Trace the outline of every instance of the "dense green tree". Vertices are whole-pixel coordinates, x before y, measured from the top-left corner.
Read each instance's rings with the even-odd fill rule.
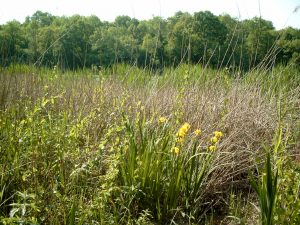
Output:
[[[177,64],[182,61],[185,62],[190,62],[191,58],[191,39],[193,30],[193,16],[188,13],[177,12],[174,17],[169,18],[168,21],[169,30],[167,46],[166,47],[166,54],[169,59],[169,63],[176,64]]]
[[[22,26],[18,21],[13,21],[9,22],[5,25],[1,27],[0,34],[0,38],[1,42],[0,46],[1,56],[1,62],[3,65],[7,65],[12,62],[14,63],[25,62],[26,62],[27,56],[25,52],[25,50],[27,47],[25,36],[23,31]]]
[[[96,29],[96,30],[91,38],[91,39],[93,43],[92,49],[98,53],[99,63],[100,66],[109,66],[113,64],[118,62],[118,54],[119,42],[117,32],[117,28],[115,27],[109,27],[108,29],[104,27]]]
[[[52,66],[56,65],[63,69],[74,69],[88,67],[94,65],[106,67],[118,63],[134,64],[152,69],[159,69],[165,66],[175,66],[182,62],[187,63],[201,63],[205,65],[219,68],[228,67],[246,70],[258,65],[272,65],[276,62],[283,63],[292,63],[299,66],[300,56],[299,43],[300,37],[298,29],[288,28],[277,32],[271,22],[257,17],[248,20],[240,21],[228,15],[215,16],[210,11],[197,12],[192,15],[184,12],[178,12],[173,16],[166,19],[159,17],[141,21],[127,16],[117,16],[114,22],[100,21],[98,17],[94,16],[87,17],[76,15],[69,17],[57,17],[45,12],[38,11],[31,16],[27,17],[23,24],[16,21],[12,21],[0,26],[0,51],[1,65],[7,66],[11,63],[30,63],[39,66]]]
[[[246,49],[245,41],[247,36],[245,34],[242,28],[241,23],[241,22],[227,14],[226,14],[219,16],[219,18],[220,22],[225,25],[227,29],[227,36],[222,47],[223,47],[221,51],[222,51],[221,61],[219,65],[221,67],[223,66],[236,68],[241,69],[248,66],[248,64],[246,65],[247,60],[248,62],[248,55]]]
[[[39,27],[42,27],[51,25],[51,24],[55,18],[56,17],[46,12],[37,11],[30,17],[26,17],[25,22],[24,24],[26,25],[32,23],[32,22],[36,23]]]
[[[41,45],[45,44],[37,41],[41,39],[40,38],[39,36],[42,29],[51,25],[55,17],[48,13],[37,11],[31,17],[27,16],[24,24],[25,36],[27,43],[27,47],[25,50],[28,56],[28,59],[29,63],[33,63],[37,62],[38,59],[41,54],[42,53],[38,51],[41,50],[40,45]]]
[[[143,36],[141,46],[141,54],[140,61],[144,60],[144,65],[155,69],[164,65],[164,59],[165,61],[164,53],[164,49],[166,44],[167,30],[167,24],[165,20],[164,20],[160,17],[154,17],[150,20],[146,21],[141,21],[139,26],[138,28],[141,32]]]
[[[261,18],[256,17],[250,20],[245,20],[242,24],[244,31],[247,35],[246,42],[247,49],[249,53],[250,57],[249,62],[251,66],[254,66],[266,59],[270,58],[269,54],[273,53],[271,48],[275,41],[276,37],[273,32],[274,28],[272,22],[270,21],[265,20]]]
[[[211,65],[218,66],[220,59],[220,54],[218,50],[223,44],[226,39],[227,35],[227,29],[225,25],[221,23],[218,17],[214,15],[208,11],[198,12],[194,14],[193,32],[192,39],[192,57],[194,62],[201,60],[203,64],[210,63]]]
[[[281,63],[285,64],[289,62],[299,66],[300,64],[300,29],[295,29],[291,27],[288,27],[288,28],[281,30],[279,39],[277,40],[277,44],[280,49],[279,56],[279,62],[281,59]]]

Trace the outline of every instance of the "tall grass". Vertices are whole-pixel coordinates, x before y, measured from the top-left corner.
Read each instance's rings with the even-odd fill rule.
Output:
[[[277,197],[278,181],[278,171],[275,171],[275,174],[273,174],[273,168],[272,166],[270,152],[268,152],[266,158],[264,173],[263,172],[261,182],[257,183],[254,181],[251,182],[252,185],[259,198],[260,207],[261,215],[261,223],[264,225],[273,225],[275,220],[274,219],[274,214]]]
[[[96,68],[75,72],[16,65],[7,68],[2,68],[0,78],[0,219],[3,224],[17,223],[86,224],[200,224],[213,220],[216,224],[227,220],[231,210],[227,203],[234,192],[241,194],[251,191],[248,173],[256,169],[256,163],[263,161],[262,145],[272,145],[272,139],[280,123],[282,139],[280,146],[282,150],[276,159],[283,168],[297,160],[299,141],[299,87],[296,83],[300,73],[294,68],[276,68],[271,71],[253,71],[240,78],[226,70],[212,70],[195,66],[182,65],[175,69],[166,68],[162,74],[152,74],[148,71],[125,65],[119,65],[109,69]],[[292,186],[289,197],[297,195],[299,189],[295,182],[298,173],[281,169],[278,177],[286,177]],[[215,145],[214,131],[222,131],[224,135]],[[273,214],[284,218],[285,214],[277,210],[279,202],[277,200]],[[179,133],[185,123],[189,123],[181,141]],[[297,215],[292,209],[288,212],[296,222]],[[279,181],[278,190],[288,189]],[[297,205],[299,201],[295,200],[292,205]],[[284,198],[279,192],[278,199]],[[239,221],[248,221],[246,217]]]

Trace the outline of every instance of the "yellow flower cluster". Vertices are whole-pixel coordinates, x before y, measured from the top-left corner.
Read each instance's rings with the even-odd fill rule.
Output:
[[[190,124],[188,123],[184,123],[180,128],[176,134],[176,139],[177,145],[178,143],[180,147],[184,141],[184,139],[188,132],[190,128]],[[180,150],[180,148],[176,146],[174,146],[171,150],[171,152],[177,155],[179,154]],[[200,132],[199,135],[201,132],[199,129]]]
[[[219,140],[220,139],[224,136],[222,132],[220,131],[216,131],[214,132],[215,138],[216,136]]]
[[[213,137],[209,140],[213,143],[217,143],[218,142],[218,138],[215,136]]]
[[[196,129],[194,132],[194,133],[196,136],[200,136],[201,134],[201,130],[200,129]]]
[[[159,119],[159,123],[166,123],[167,122],[167,118],[165,117],[160,117]]]
[[[216,144],[217,144],[220,139],[224,136],[222,132],[220,131],[216,131],[215,130],[214,135],[210,140],[210,142],[213,144],[207,148],[211,151],[215,151],[217,148]]]
[[[173,147],[171,150],[171,152],[176,154],[177,156],[179,154],[180,150],[178,147]]]
[[[188,123],[184,123],[183,125],[178,131],[176,135],[177,139],[176,137],[176,140],[178,143],[183,143],[185,137],[187,133],[190,128],[190,124]]]
[[[211,151],[215,151],[216,149],[216,145],[211,145],[213,146],[209,146],[209,150]]]

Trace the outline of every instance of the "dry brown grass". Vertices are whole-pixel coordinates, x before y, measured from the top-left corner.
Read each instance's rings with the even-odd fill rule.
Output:
[[[199,128],[203,131],[203,140],[207,140],[214,130],[221,130],[225,133],[225,137],[221,144],[216,164],[223,168],[215,179],[222,186],[227,182],[245,173],[252,164],[253,156],[259,152],[263,143],[270,143],[277,125],[276,102],[268,100],[261,92],[259,86],[247,87],[238,81],[229,88],[225,88],[219,84],[208,86],[187,86],[183,91],[183,96],[178,100],[178,93],[182,90],[166,83],[163,88],[151,86],[132,87],[112,79],[108,79],[101,83],[92,79],[83,77],[74,79],[59,79],[52,81],[41,79],[34,75],[1,75],[2,102],[1,107],[9,108],[19,101],[30,99],[33,103],[44,96],[60,96],[57,101],[56,107],[52,109],[58,112],[68,110],[75,118],[79,116],[83,117],[94,110],[98,115],[94,126],[90,130],[95,136],[99,135],[99,129],[107,127],[109,123],[121,117],[122,111],[134,115],[139,101],[145,107],[145,111],[149,119],[152,115],[165,116],[174,119],[174,113],[178,108],[182,114],[181,122],[188,121],[194,129]]]

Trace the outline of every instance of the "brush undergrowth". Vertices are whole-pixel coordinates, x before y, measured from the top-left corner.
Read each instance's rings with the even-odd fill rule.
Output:
[[[270,71],[253,71],[238,77],[231,74],[226,70],[212,70],[194,66],[183,65],[175,69],[166,68],[163,74],[154,74],[138,68],[121,65],[108,69],[96,69],[72,72],[18,65],[7,68],[1,68],[0,83],[0,220],[2,224],[214,224],[258,224],[299,224],[300,193],[298,157],[299,141],[299,71],[295,68],[278,67]],[[273,152],[267,154],[266,167],[263,146],[272,146]],[[258,172],[258,176],[252,176],[252,184],[259,198],[256,198],[255,191],[251,188],[249,174]]]

